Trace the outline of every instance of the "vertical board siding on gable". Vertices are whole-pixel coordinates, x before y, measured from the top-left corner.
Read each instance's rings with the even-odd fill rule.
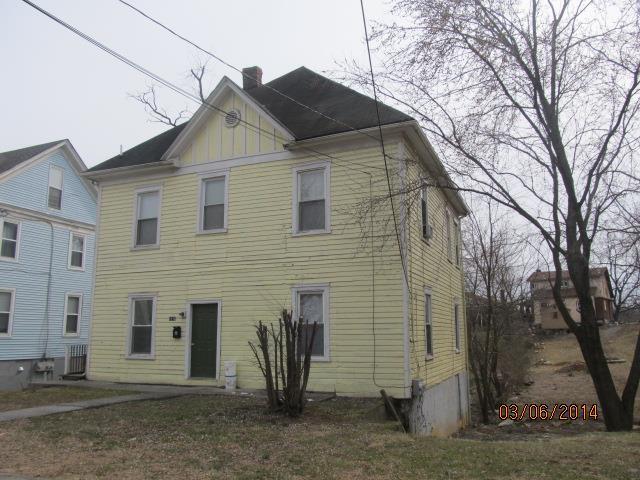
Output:
[[[11,338],[0,338],[0,360],[19,359],[32,359],[44,357],[64,357],[64,348],[66,344],[87,343],[88,337],[93,271],[94,234],[87,234],[86,239],[85,271],[76,271],[67,269],[68,261],[69,229],[54,225],[54,245],[48,322],[45,321],[45,306],[49,268],[51,229],[47,223],[28,220],[21,220],[21,241],[19,263],[0,261],[0,288],[14,288],[16,292],[12,334]],[[66,293],[73,293],[83,294],[82,314],[79,337],[63,337],[64,305]]]
[[[309,386],[311,390],[337,391],[342,394],[377,395],[379,388],[386,388],[391,394],[402,395],[403,349],[401,269],[396,245],[390,242],[382,251],[376,251],[376,382],[380,387],[373,383],[372,280],[370,249],[361,250],[361,232],[353,217],[353,203],[369,198],[369,177],[334,162],[331,167],[332,234],[297,237],[291,236],[292,166],[320,160],[311,156],[295,162],[287,160],[231,168],[229,172],[229,230],[227,234],[196,235],[199,178],[196,174],[164,178],[161,224],[161,246],[156,251],[129,252],[131,226],[131,199],[137,183],[103,186],[100,241],[91,346],[90,379],[178,383],[208,383],[197,380],[186,380],[184,366],[186,337],[176,341],[171,334],[173,325],[187,326],[178,314],[185,310],[187,300],[222,299],[221,361],[237,361],[238,386],[262,389],[263,382],[246,341],[255,340],[255,323],[277,321],[278,310],[291,307],[291,287],[299,285],[321,283],[330,285],[330,362],[314,362]],[[128,327],[128,295],[135,292],[158,293],[155,360],[126,360],[126,339]],[[340,153],[340,159],[381,166],[379,148]],[[382,177],[374,185],[374,195],[384,194],[386,187]],[[169,316],[178,316],[177,322],[169,322]]]
[[[426,381],[428,386],[436,384],[466,369],[467,352],[463,278],[462,265],[456,266],[455,259],[448,260],[446,242],[444,212],[448,202],[442,190],[428,188],[429,221],[433,229],[433,235],[428,244],[423,241],[422,236],[420,202],[413,202],[413,207],[408,213],[408,257],[411,295],[410,320],[410,335],[412,339],[410,355],[412,378],[420,378]],[[424,317],[424,288],[430,288],[432,297],[433,359],[426,361],[425,356]],[[406,152],[411,161],[407,173],[407,181],[412,184],[428,174],[417,160],[417,155],[407,147]],[[460,308],[461,350],[459,354],[454,351],[454,301],[459,301]]]
[[[46,214],[51,214],[68,219],[95,225],[96,213],[96,200],[89,192],[83,180],[76,174],[63,153],[58,150],[31,167],[0,183],[0,203],[4,203]],[[55,165],[63,169],[63,189],[62,210],[50,210],[47,205],[49,170],[49,165]]]
[[[217,111],[212,111],[206,126],[194,138],[191,144],[181,156],[180,164],[184,166],[232,158],[284,151],[281,145],[283,141],[276,138],[284,136],[282,132],[276,130],[268,120],[248,105],[234,93],[230,93],[219,106],[225,112],[235,108],[241,112],[241,121],[236,127],[230,128],[226,127],[224,115]]]

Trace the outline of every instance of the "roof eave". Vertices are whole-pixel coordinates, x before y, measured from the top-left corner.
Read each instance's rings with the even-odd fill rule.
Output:
[[[81,174],[84,177],[90,180],[99,181],[106,178],[110,179],[114,179],[124,175],[128,175],[139,172],[152,173],[169,170],[175,170],[177,167],[173,161],[159,161],[155,162],[130,166],[119,167],[108,169],[93,171],[88,171]]]

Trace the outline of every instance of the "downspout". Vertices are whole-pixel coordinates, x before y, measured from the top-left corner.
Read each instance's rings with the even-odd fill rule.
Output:
[[[51,232],[50,251],[49,265],[47,285],[45,300],[44,322],[45,330],[45,340],[42,358],[47,358],[49,334],[49,306],[51,294],[52,272],[54,248],[54,227],[52,222],[48,220],[40,220],[43,222],[48,224]]]
[[[97,263],[98,247],[100,228],[100,216],[102,192],[102,186],[98,184],[98,192],[96,210],[96,223],[94,233],[93,269],[91,292],[91,307],[88,322],[87,347],[87,352],[85,368],[85,378],[89,379],[91,352],[91,348],[92,330],[94,310],[95,300],[95,287],[97,275]]]

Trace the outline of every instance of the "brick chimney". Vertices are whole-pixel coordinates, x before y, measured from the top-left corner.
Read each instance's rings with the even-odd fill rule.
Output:
[[[261,86],[262,86],[262,69],[256,65],[252,67],[247,67],[242,69],[243,79],[243,89],[247,90]]]

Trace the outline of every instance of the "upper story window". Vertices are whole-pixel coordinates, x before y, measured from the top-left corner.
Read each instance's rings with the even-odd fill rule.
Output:
[[[293,228],[293,234],[326,233],[330,232],[330,197],[329,190],[330,168],[328,164],[300,166],[294,169]]]
[[[160,195],[161,191],[159,187],[140,189],[136,194],[136,211],[134,241],[134,247],[142,247],[155,246],[159,245]]]
[[[461,338],[460,323],[460,305],[456,303],[454,306],[454,344],[456,353],[460,353]]]
[[[427,360],[433,358],[433,337],[432,314],[432,304],[431,300],[432,298],[430,292],[425,292],[424,304],[425,312],[425,355]]]
[[[135,357],[150,357],[154,354],[153,338],[155,319],[155,304],[156,298],[153,296],[133,296],[130,301],[130,326],[129,355]]]
[[[65,313],[63,335],[68,336],[75,336],[79,335],[82,301],[82,295],[78,294],[69,294],[66,296],[65,309]]]
[[[0,336],[11,336],[12,322],[15,298],[15,290],[11,289],[0,289]]]
[[[422,186],[420,191],[421,213],[421,221],[422,235],[423,239],[427,240],[431,238],[433,234],[433,230],[429,222],[428,196],[428,192],[426,184]]]
[[[68,268],[73,269],[84,270],[85,263],[86,243],[86,237],[83,235],[71,232],[70,235],[68,262]]]
[[[6,220],[0,219],[0,259],[18,260],[19,235],[20,225],[19,223]]]
[[[60,210],[61,209],[63,186],[63,172],[62,168],[52,165],[51,164],[49,172],[48,204],[49,208]]]
[[[445,208],[445,222],[444,226],[445,230],[446,245],[447,251],[447,257],[451,262],[452,258],[452,249],[451,226],[451,217],[449,211]]]
[[[329,360],[329,333],[328,329],[329,317],[329,305],[328,300],[329,290],[328,286],[306,286],[294,288],[294,310],[293,314],[296,321],[302,318],[303,323],[302,328],[303,333],[300,337],[300,341],[305,343],[300,347],[302,352],[311,340],[312,329],[315,321],[316,325],[315,335],[311,349],[312,359],[317,360]]]
[[[460,265],[461,255],[461,234],[459,224],[455,219],[453,223],[454,231],[453,233],[454,237],[454,247],[455,263],[458,267]]]
[[[227,175],[225,174],[220,176],[210,177],[202,179],[200,199],[199,232],[204,233],[209,232],[209,233],[226,231],[227,225]]]

